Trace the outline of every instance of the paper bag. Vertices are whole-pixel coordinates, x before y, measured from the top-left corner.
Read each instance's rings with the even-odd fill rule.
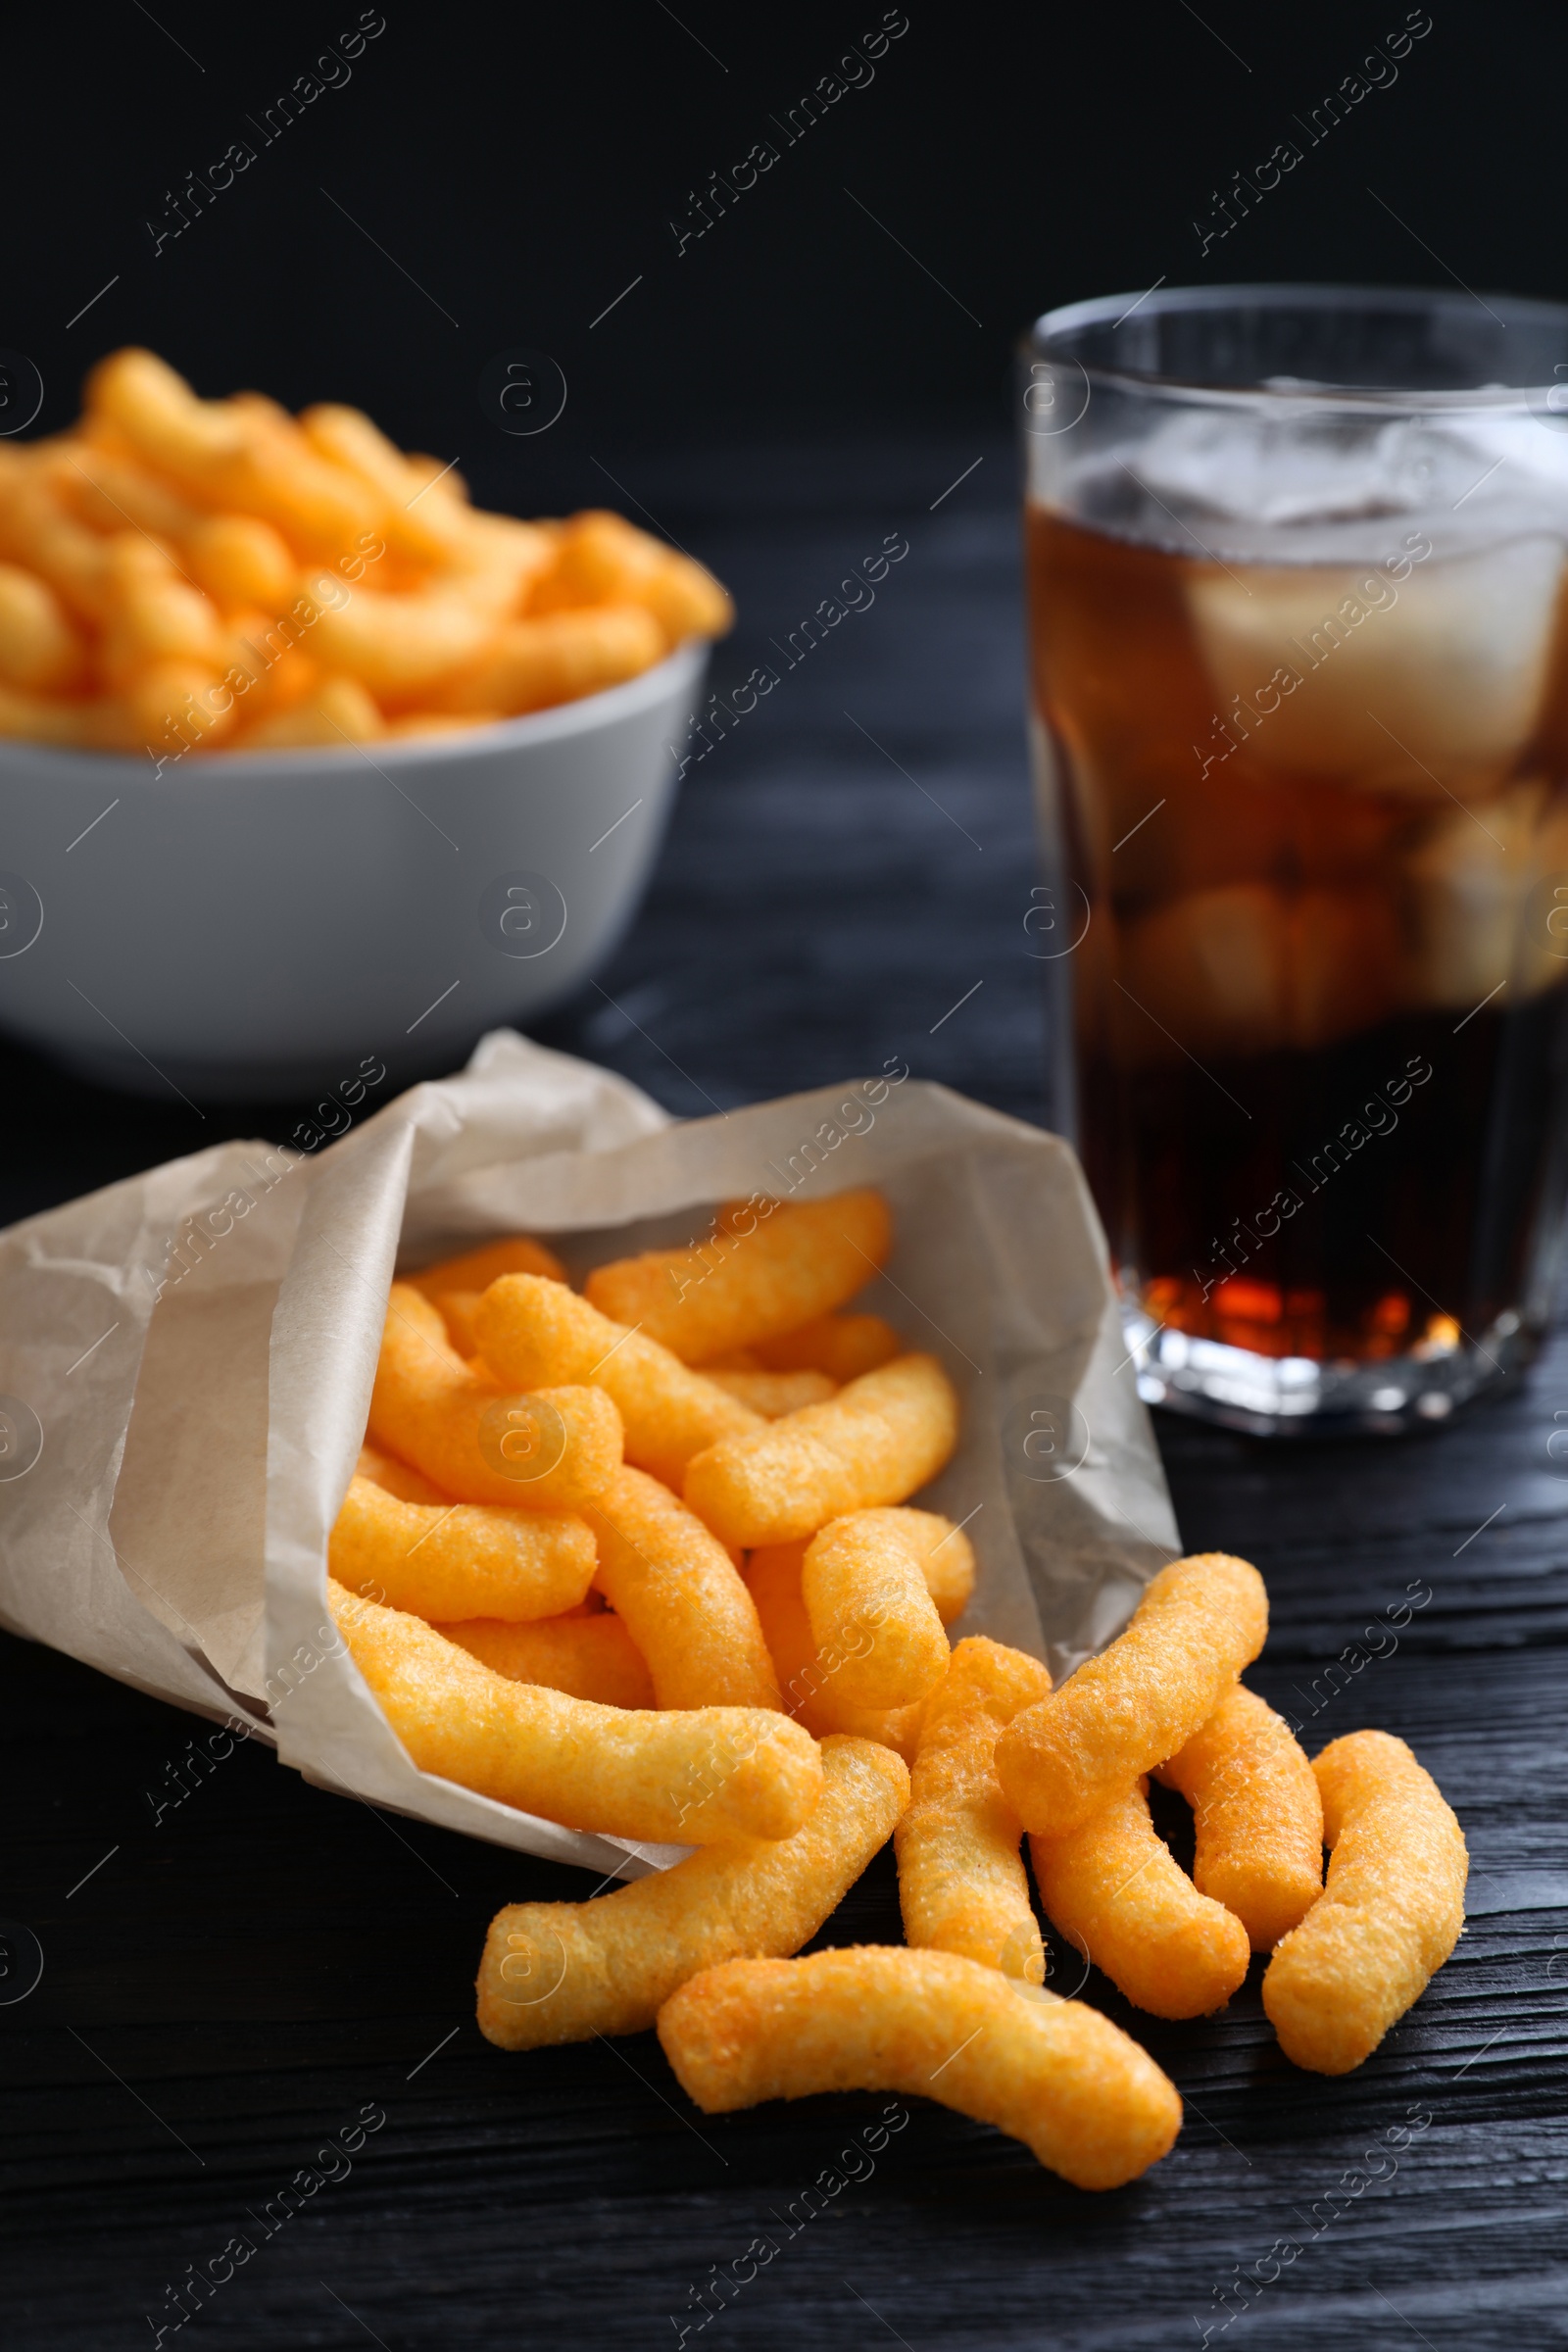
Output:
[[[391,1277],[510,1230],[547,1237],[573,1274],[635,1250],[701,1240],[717,1201],[758,1194],[802,1200],[874,1183],[892,1203],[897,1247],[861,1299],[947,1366],[962,1400],[956,1455],[921,1500],[965,1524],[980,1562],[976,1593],[961,1626],[1048,1657],[1058,1676],[1119,1630],[1147,1578],[1180,1546],[1110,1288],[1103,1240],[1075,1157],[1061,1141],[903,1072],[681,1124],[613,1075],[501,1031],[483,1040],[466,1071],[372,1109],[373,1079],[343,1090],[340,1138],[314,1150],[223,1144],[28,1220],[0,1235],[0,1621],[162,1698],[274,1740],[281,1759],[320,1785],[470,1835],[620,1877],[666,1864],[683,1850],[574,1833],[416,1769],[355,1669],[324,1605],[325,1547],[362,1441]]]

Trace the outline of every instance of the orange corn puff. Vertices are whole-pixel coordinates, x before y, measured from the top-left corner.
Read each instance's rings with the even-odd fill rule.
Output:
[[[1169,2080],[1140,2046],[1091,2006],[1039,1991],[1026,1998],[998,1971],[949,1953],[864,1946],[823,1951],[803,1959],[739,1959],[695,1976],[663,2005],[657,2022],[662,2046],[685,2091],[706,2114],[724,2113],[769,2098],[866,2088],[928,2097],[1023,2140],[1041,2163],[1084,2188],[1113,2188],[1135,2178],[1170,2149],[1181,2126],[1181,2101]]]
[[[518,2049],[646,2030],[669,1995],[698,1971],[742,1955],[794,1953],[814,1935],[887,1838],[907,1794],[908,1772],[891,1750],[859,1740],[833,1737],[822,1745],[822,1797],[802,1828],[786,1838],[709,1845],[674,1867],[585,1902],[513,1904],[497,1914],[486,1940],[478,1978],[478,2023],[486,2037],[503,2048]]]
[[[1449,1956],[1463,1929],[1468,1851],[1458,1820],[1404,1741],[1377,1731],[1362,1731],[1334,1741],[1313,1762],[1323,1801],[1325,1840],[1332,1850],[1325,1890],[1302,1922],[1280,1942],[1263,1980],[1263,2004],[1287,2056],[1299,2067],[1331,2076],[1349,2072],[1365,2060]]]
[[[830,1522],[809,1542],[803,1563],[803,1594],[817,1647],[843,1650],[842,1694],[852,1704],[881,1708],[908,1705],[924,1698],[945,1673],[950,1655],[948,1639],[925,1581],[921,1549],[911,1539],[904,1511],[867,1509]]]
[[[908,1807],[895,1832],[901,1909],[909,1945],[956,1953],[1030,1982],[1044,1982],[1044,1954],[1020,1851],[1021,1826],[995,1778],[994,1753],[998,1733],[1020,1709],[1050,1692],[1051,1675],[1043,1663],[980,1636],[957,1643],[942,1680],[924,1701]]]
[[[328,1599],[353,1659],[416,1766],[524,1811],[573,1827],[640,1840],[705,1842],[740,1838],[788,1838],[803,1823],[820,1796],[822,1775],[817,1746],[802,1729],[772,1710],[734,1708],[643,1712],[603,1706],[495,1674],[420,1620],[349,1593],[329,1579]]]
[[[951,1382],[934,1356],[910,1354],[848,1384],[833,1397],[752,1432],[721,1441],[693,1459],[684,1476],[685,1498],[723,1541],[748,1546],[778,1544],[811,1536],[832,1518],[901,1502],[934,1477],[951,1457],[957,1436],[957,1402]]]
[[[1262,1648],[1267,1630],[1267,1600],[1262,1579],[1250,1564],[1223,1554],[1201,1554],[1171,1562],[1150,1583],[1127,1628],[1105,1650],[1082,1664],[1058,1692],[1017,1717],[998,1741],[997,1766],[1002,1784],[1027,1828],[1050,1838],[1064,1835],[1147,1770],[1167,1760],[1200,1728],[1240,1672]]]
[[[880,1194],[865,1190],[844,1193],[819,1201],[784,1205],[761,1201],[722,1212],[712,1239],[698,1248],[653,1251],[598,1267],[585,1280],[585,1295],[602,1312],[658,1340],[691,1364],[793,1331],[843,1303],[875,1275],[892,1247],[891,1218]]]
[[[399,1461],[395,1457],[366,1444],[361,1448],[356,1467],[355,1477],[368,1479],[406,1501],[445,1503],[451,1499],[421,1473]]]
[[[1194,2018],[1223,2007],[1246,1977],[1250,1949],[1247,1930],[1224,1906],[1198,1892],[1153,1828],[1142,1779],[1066,1836],[1051,1838],[1031,1837],[1031,1853],[1045,1910],[1057,1928],[1138,2006],[1166,2019]]]
[[[531,1274],[564,1283],[567,1277],[560,1261],[545,1245],[527,1236],[509,1236],[401,1278],[433,1301],[446,1292],[483,1292],[493,1281],[510,1274]]]
[[[723,1437],[761,1427],[760,1415],[645,1335],[614,1323],[563,1284],[525,1273],[501,1277],[486,1290],[473,1314],[473,1331],[479,1351],[498,1378],[522,1390],[581,1383],[603,1388],[614,1402],[623,1426],[626,1460],[678,1489],[687,1461]]]
[[[863,1312],[825,1315],[788,1334],[757,1345],[758,1365],[772,1370],[814,1369],[842,1384],[877,1368],[906,1351],[898,1333],[879,1315]]]
[[[514,1621],[552,1616],[582,1601],[596,1571],[597,1557],[593,1534],[583,1520],[565,1515],[402,1499],[368,1478],[353,1479],[329,1539],[328,1563],[337,1582],[356,1592],[371,1591],[390,1605],[431,1619],[486,1615]]]
[[[1312,1768],[1286,1722],[1260,1698],[1238,1683],[1197,1734],[1155,1776],[1186,1797],[1194,1811],[1196,1835],[1194,1881],[1200,1891],[1226,1905],[1246,1926],[1254,1951],[1271,1951],[1283,1936],[1298,1924],[1322,1891],[1322,1802]]]
[[[763,1419],[774,1419],[815,1403],[826,1401],[835,1392],[838,1384],[825,1374],[811,1370],[779,1372],[748,1368],[717,1368],[711,1365],[705,1367],[705,1377]]]
[[[755,1604],[736,1567],[720,1543],[658,1479],[625,1467],[586,1512],[600,1548],[597,1583],[649,1665],[661,1707],[739,1706],[778,1708],[780,1695]]]
[[[786,1711],[818,1739],[835,1732],[876,1741],[895,1749],[908,1764],[913,1762],[922,1709],[920,1703],[884,1711],[856,1707],[844,1698],[838,1685],[839,1653],[819,1649],[812,1636],[802,1592],[803,1544],[760,1548],[750,1555],[744,1574],[759,1614]]]
[[[621,1463],[621,1433],[618,1413],[605,1391],[569,1386],[529,1396],[505,1394],[474,1372],[451,1347],[439,1310],[409,1285],[393,1284],[370,1408],[368,1433],[371,1444],[413,1464],[448,1494],[464,1501],[533,1509],[573,1510],[607,1487]]]
[[[602,1704],[628,1709],[652,1709],[657,1705],[651,1674],[620,1619],[609,1611],[591,1615],[573,1614],[525,1623],[508,1623],[490,1617],[435,1624],[434,1630],[493,1671],[513,1681],[543,1686]]]

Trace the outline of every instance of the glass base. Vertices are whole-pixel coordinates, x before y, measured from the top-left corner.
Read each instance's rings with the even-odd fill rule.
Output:
[[[1123,1298],[1122,1319],[1144,1401],[1253,1436],[1332,1438],[1354,1434],[1396,1435],[1440,1424],[1475,1397],[1516,1380],[1536,1351],[1539,1337],[1514,1312],[1503,1313],[1484,1335],[1439,1353],[1391,1355],[1372,1362],[1269,1356],[1158,1326],[1142,1306]]]

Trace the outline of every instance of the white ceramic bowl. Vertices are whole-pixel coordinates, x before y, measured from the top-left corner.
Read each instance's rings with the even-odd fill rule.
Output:
[[[631,918],[661,840],[677,782],[670,751],[700,694],[708,648],[692,643],[641,677],[595,696],[467,735],[324,750],[192,758],[155,774],[152,761],[8,742],[0,746],[0,1029],[96,1079],[138,1092],[214,1099],[292,1097],[380,1058],[399,1081],[453,1066],[486,1026],[528,1019],[580,985],[611,952]]]

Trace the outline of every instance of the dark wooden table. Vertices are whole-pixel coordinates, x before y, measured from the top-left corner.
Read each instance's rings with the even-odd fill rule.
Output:
[[[6,1915],[42,1947],[42,1982],[0,2011],[6,2109],[0,2342],[18,2352],[172,2342],[181,2280],[231,2265],[183,2339],[263,2347],[826,2346],[1473,2346],[1568,2344],[1568,1833],[1563,1824],[1568,1720],[1568,1468],[1549,1444],[1568,1406],[1568,1338],[1557,1340],[1521,1392],[1425,1439],[1279,1449],[1164,1421],[1158,1431],[1187,1543],[1250,1554],[1269,1578],[1275,1625],[1255,1685],[1322,1740],[1369,1723],[1409,1738],[1461,1815],[1472,1848],[1471,1927],[1437,1983],[1361,2072],[1338,2083],[1296,2073],[1279,2056],[1252,1980],[1219,2019],[1169,2028],[1130,2010],[1096,1977],[1086,1992],[1149,2044],[1188,2100],[1179,2147],[1142,2182],[1099,2199],[1068,2189],[999,2134],[918,2102],[875,2156],[853,2155],[888,2102],[849,2096],[707,2121],[687,2106],[652,2036],[509,2058],[477,2035],[470,1987],[485,1923],[502,1900],[585,1893],[580,1877],[308,1788],[258,1746],[241,1747],[154,1821],[196,1724],[48,1651],[0,1640]],[[634,493],[735,582],[747,622],[713,676],[736,681],[891,530],[907,534],[909,558],[690,779],[651,898],[612,968],[541,1033],[627,1072],[682,1115],[862,1072],[891,1055],[1023,1116],[1042,1117],[1042,1006],[1022,926],[1034,874],[1023,751],[1012,464],[1003,445],[938,433],[898,447],[747,451],[622,473]],[[285,1132],[287,1106],[225,1106],[200,1131],[177,1103],[124,1103],[4,1053],[5,1220],[229,1131]],[[885,1853],[833,1919],[824,1941],[899,1938],[895,1874]],[[825,2174],[842,2183],[815,2214],[801,2193]]]

